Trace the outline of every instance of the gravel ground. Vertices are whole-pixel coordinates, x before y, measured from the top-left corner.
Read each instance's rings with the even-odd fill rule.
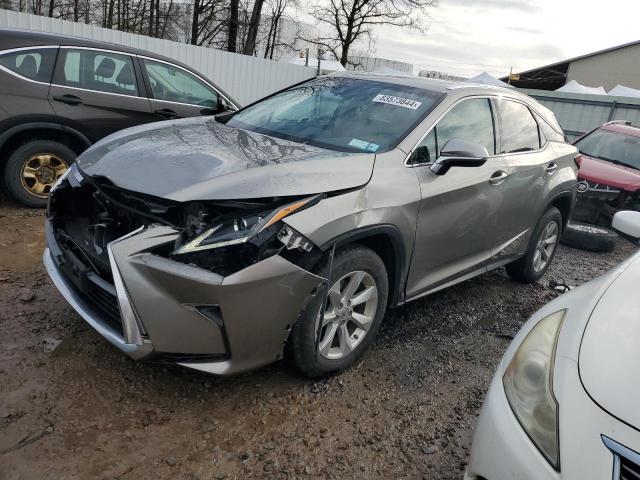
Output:
[[[0,199],[0,387],[0,479],[135,479],[338,478],[402,478],[461,479],[468,455],[474,423],[493,372],[510,339],[531,313],[559,294],[548,285],[553,278],[575,286],[594,278],[632,253],[634,248],[621,241],[612,254],[594,254],[561,247],[550,271],[538,284],[528,286],[512,283],[503,271],[492,272],[391,312],[385,320],[378,341],[360,363],[346,373],[317,383],[296,375],[283,363],[234,378],[218,378],[184,369],[133,362],[113,348],[75,314],[49,282],[40,261],[43,246],[42,211],[22,209]]]

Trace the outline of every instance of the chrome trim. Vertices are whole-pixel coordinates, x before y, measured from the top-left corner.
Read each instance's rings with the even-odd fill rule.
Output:
[[[614,457],[613,468],[613,480],[619,480],[620,476],[621,463],[620,458],[624,458],[640,467],[640,454],[619,443],[604,435],[601,435],[601,438],[606,447],[612,452]]]
[[[141,334],[137,316],[128,294],[112,250],[113,245],[134,235],[142,231],[145,227],[143,226],[111,242],[107,246],[107,250],[115,286],[118,302],[127,343],[129,344],[142,345],[143,341]]]
[[[67,281],[60,273],[53,259],[49,248],[45,247],[43,258],[43,263],[50,278],[56,287],[65,299],[76,312],[93,328],[102,336],[119,349],[133,358],[141,358],[150,353],[153,349],[151,342],[145,339],[141,345],[130,344],[116,331],[105,322],[101,321],[101,314],[74,291]]]
[[[100,90],[95,90],[78,87],[75,87],[53,83],[49,84],[54,87],[69,89],[83,91],[100,94],[105,94],[114,96],[118,96],[128,98],[137,98],[149,101],[149,97],[141,96],[139,91],[131,94],[132,95],[121,94],[112,92],[108,92]]]

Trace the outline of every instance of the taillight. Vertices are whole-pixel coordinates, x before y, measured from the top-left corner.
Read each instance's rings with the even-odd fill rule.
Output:
[[[582,155],[580,154],[578,154],[575,158],[574,156],[574,161],[578,168],[582,167],[581,166],[582,159]]]

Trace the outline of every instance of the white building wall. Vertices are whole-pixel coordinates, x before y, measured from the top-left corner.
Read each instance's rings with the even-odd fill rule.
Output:
[[[315,76],[315,69],[311,68],[242,55],[209,48],[190,45],[107,29],[95,26],[0,9],[0,27],[20,28],[50,33],[55,33],[114,43],[147,50],[179,61],[190,66],[210,79],[240,104],[245,105],[272,93]]]
[[[567,81],[575,80],[584,85],[595,87],[602,86],[608,91],[619,84],[640,90],[640,44],[631,46],[581,59],[571,62],[568,70]]]

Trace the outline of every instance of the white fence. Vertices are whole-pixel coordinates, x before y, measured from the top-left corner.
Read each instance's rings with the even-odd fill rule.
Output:
[[[573,141],[584,134],[604,123],[613,120],[621,120],[630,121],[636,125],[640,125],[640,99],[634,98],[603,95],[581,94],[535,90],[519,89],[524,93],[528,94],[553,111],[569,139]]]
[[[288,86],[315,76],[315,69],[307,67],[242,55],[209,48],[190,45],[107,29],[89,25],[18,12],[0,9],[0,27],[19,28],[51,33],[55,33],[114,43],[142,49],[172,58],[190,66],[210,79],[243,106],[249,103]]]

